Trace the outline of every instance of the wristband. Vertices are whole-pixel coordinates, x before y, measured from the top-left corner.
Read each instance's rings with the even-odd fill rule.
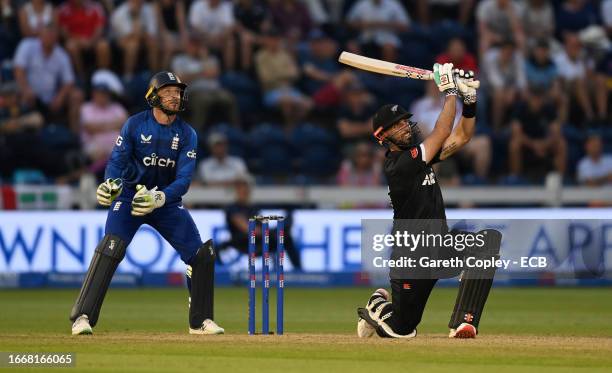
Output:
[[[471,104],[467,105],[464,104],[462,112],[462,116],[466,118],[471,118],[475,117],[476,113],[476,103]]]
[[[458,94],[458,90],[455,88],[450,88],[444,91],[444,92],[446,96],[450,96],[452,95],[457,96]]]

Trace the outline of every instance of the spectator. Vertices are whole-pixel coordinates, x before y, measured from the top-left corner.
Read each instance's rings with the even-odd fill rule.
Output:
[[[427,81],[426,86],[425,95],[421,98],[415,101],[411,107],[412,119],[417,122],[423,138],[429,135],[434,127],[444,103],[444,97],[440,93],[434,81]],[[491,140],[487,135],[477,133],[473,137],[457,154],[457,159],[470,162],[471,166],[470,169],[480,180],[484,181],[488,178],[492,156]],[[456,167],[451,166],[442,171],[448,175],[447,179],[453,179],[456,175]],[[458,108],[456,113],[454,122],[457,123],[461,117],[461,112],[460,107],[462,104],[458,101],[457,106]],[[442,167],[445,161],[438,167]],[[452,184],[459,184],[453,181]]]
[[[14,54],[15,50],[20,38],[17,11],[17,0],[0,0],[0,63],[6,60],[10,60]]]
[[[81,131],[81,139],[82,147],[84,152],[92,163],[90,170],[94,173],[99,174],[103,172],[120,130],[127,119],[128,114],[125,108],[120,104],[113,100],[112,88],[108,84],[100,83],[92,83],[92,96],[90,101],[83,104],[80,111]]]
[[[372,124],[371,119],[376,109],[376,103],[372,95],[370,95],[362,84],[357,81],[353,81],[343,93],[343,102],[337,117],[337,127],[344,144],[349,145],[359,141],[372,140]]]
[[[331,18],[330,9],[333,5],[323,0],[300,0],[308,10],[311,20],[313,27],[320,28],[324,28],[331,31],[331,29],[335,26]],[[343,1],[338,1],[332,0],[332,2],[340,3]]]
[[[230,240],[219,245],[219,251],[232,247],[245,254],[247,253],[249,238],[249,228],[248,226],[249,218],[259,214],[259,208],[252,203],[251,199],[252,177],[247,174],[243,174],[234,185],[234,188],[236,197],[235,202],[225,208],[226,224],[231,236]],[[294,269],[298,270],[302,269],[300,253],[292,238],[291,231],[291,221],[289,218],[285,220],[285,226],[284,247]],[[272,252],[278,248],[276,241],[277,235],[272,227],[269,234],[269,247]],[[261,226],[258,224],[255,230],[255,234],[257,242],[261,242],[262,237]],[[261,255],[261,245],[257,245],[256,250],[256,255]]]
[[[316,29],[309,34],[309,40],[308,47],[301,59],[302,70],[303,72],[305,92],[310,95],[321,89],[323,86],[332,81],[335,76],[339,74],[341,68],[337,61],[337,45],[334,40],[325,35],[323,31]]]
[[[596,101],[598,117],[599,120],[605,123],[610,123],[610,113],[608,108],[610,97],[610,92],[612,89],[612,49],[610,49],[598,63],[595,70],[596,78]]]
[[[523,2],[519,16],[522,21],[522,27],[527,39],[527,46],[532,46],[536,40],[550,40],[554,38],[555,26],[555,16],[553,8],[549,0],[527,0]]]
[[[517,177],[521,176],[523,171],[524,156],[531,156],[538,160],[546,161],[552,156],[555,171],[562,175],[565,174],[567,146],[566,142],[562,135],[561,124],[558,120],[554,106],[550,102],[546,102],[544,98],[544,92],[536,88],[530,88],[525,101],[518,105],[513,115],[511,126],[511,136],[509,144],[510,171],[512,176]]]
[[[567,117],[567,102],[565,94],[562,89],[561,79],[558,68],[552,59],[550,51],[550,42],[546,39],[540,39],[535,41],[528,59],[526,61],[525,66],[526,78],[530,87],[534,87],[545,93],[545,101],[554,101],[557,108],[559,122],[564,123]]]
[[[58,14],[58,21],[62,35],[65,41],[65,47],[72,59],[76,72],[80,79],[84,82],[86,77],[85,67],[83,63],[83,52],[94,52],[96,57],[96,64],[98,68],[108,69],[110,66],[110,47],[108,42],[104,37],[104,32],[106,20],[103,8],[100,4],[91,0],[67,0],[59,7]]]
[[[47,166],[55,166],[50,161],[55,158],[45,151],[40,139],[40,130],[44,124],[44,119],[40,113],[27,106],[20,103],[19,93],[17,83],[10,82],[0,85],[0,177],[10,177],[17,168],[34,168],[39,169],[48,174],[51,170]]]
[[[19,10],[19,26],[22,37],[37,37],[43,27],[45,27],[55,23],[55,16],[53,6],[52,4],[44,0],[30,0],[24,4]]]
[[[225,70],[233,70],[235,63],[235,44],[233,34],[235,22],[233,14],[233,2],[217,0],[197,0],[192,3],[189,12],[189,24],[194,31],[202,37],[203,43],[214,51],[222,54],[224,66]]]
[[[376,161],[375,152],[371,142],[359,142],[353,149],[350,159],[345,159],[341,165],[337,175],[337,184],[341,186],[377,186],[381,185],[382,172],[381,163]]]
[[[478,24],[479,40],[479,55],[482,57],[492,47],[498,44],[511,35],[520,49],[523,49],[524,43],[524,33],[519,19],[520,13],[520,8],[513,0],[483,0],[477,5],[476,16]]]
[[[472,10],[475,4],[475,0],[418,0],[418,6],[421,22],[427,24],[452,20],[459,22],[460,24],[464,26],[468,25],[472,14]]]
[[[83,93],[74,86],[74,74],[68,53],[57,43],[57,29],[53,25],[43,27],[38,38],[27,38],[22,40],[18,47],[14,58],[15,76],[20,88],[24,102],[29,106],[35,105],[47,120],[57,123],[67,123],[74,134],[78,133],[79,109],[83,99]]]
[[[474,55],[467,51],[464,41],[459,37],[452,37],[448,43],[446,51],[436,57],[436,62],[441,64],[448,63],[453,63],[454,67],[465,70],[471,70],[477,73],[478,71],[477,61]]]
[[[587,85],[587,71],[590,63],[585,56],[581,42],[576,34],[566,33],[564,37],[564,50],[556,54],[553,59],[558,69],[563,82],[563,90],[569,94],[568,110],[571,110],[575,103],[581,108],[581,115],[568,116],[571,121],[575,121],[581,124],[594,120],[594,111]]]
[[[226,136],[221,133],[212,133],[208,138],[208,144],[211,152],[211,156],[200,163],[198,170],[199,179],[205,184],[215,186],[232,186],[237,182],[240,176],[248,172],[246,165],[242,159],[228,154],[228,145]]]
[[[585,143],[585,148],[586,156],[579,161],[577,169],[577,179],[580,184],[590,186],[612,186],[612,155],[608,154],[603,154],[603,145],[601,137],[595,134],[591,134],[587,139]]]
[[[123,77],[124,81],[130,81],[136,69],[139,55],[142,50],[146,50],[148,62],[148,66],[151,71],[158,71],[159,60],[158,55],[159,51],[158,34],[158,22],[152,5],[141,0],[127,0],[115,9],[111,17],[111,32],[113,37],[123,54]]]
[[[393,61],[397,60],[397,51],[401,46],[401,40],[398,34],[408,30],[410,23],[410,19],[406,11],[401,4],[396,0],[358,0],[351,8],[347,16],[347,20],[350,26],[358,31],[360,41],[365,47],[373,46],[381,50],[382,59],[389,61]]]
[[[565,0],[562,5],[558,8],[556,16],[556,30],[557,38],[562,39],[566,33],[576,33],[586,28],[590,25],[597,23],[597,16],[596,12],[586,0]]]
[[[499,47],[488,50],[484,57],[484,69],[486,77],[486,83],[490,86],[492,99],[492,118],[493,128],[497,130],[501,129],[504,123],[508,109],[519,99],[523,97],[527,84],[525,73],[525,66],[523,57],[520,51],[516,49],[514,41],[510,39],[505,39],[500,43]]]
[[[260,41],[260,35],[264,28],[271,25],[271,21],[268,15],[269,12],[265,4],[262,0],[238,0],[234,7],[235,28],[240,42],[240,45],[242,69],[248,72],[251,68],[253,63],[253,50],[255,46],[259,45]]]
[[[278,29],[280,33],[287,41],[291,48],[298,42],[306,38],[308,35],[312,26],[312,22],[310,17],[309,10],[306,6],[297,0],[274,0],[269,1],[273,24]]]
[[[154,5],[157,19],[159,20],[159,29],[162,46],[162,59],[161,66],[164,70],[169,67],[172,56],[177,52],[183,49],[187,43],[188,34],[187,32],[185,2],[182,0],[156,0]]]
[[[603,0],[601,3],[600,11],[603,23],[603,25],[606,29],[608,36],[608,37],[612,37],[612,0]]]
[[[259,80],[264,92],[264,104],[269,108],[280,108],[284,120],[287,125],[292,125],[307,115],[312,106],[312,101],[301,93],[294,85],[299,77],[299,68],[293,57],[288,51],[283,48],[281,38],[276,30],[270,29],[264,34],[263,41],[263,48],[255,55],[255,66]]]
[[[203,129],[208,123],[209,113],[213,107],[220,107],[227,117],[225,119],[237,126],[239,124],[237,103],[233,95],[222,87],[219,80],[221,72],[219,60],[210,53],[198,35],[192,33],[189,37],[185,52],[174,57],[171,64],[172,69],[188,85],[187,92],[190,102],[189,108],[190,122],[196,129]]]

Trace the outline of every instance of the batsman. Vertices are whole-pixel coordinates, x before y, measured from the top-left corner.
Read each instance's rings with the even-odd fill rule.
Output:
[[[476,89],[478,85],[473,72],[454,69],[452,64],[434,64],[434,79],[439,90],[445,95],[444,104],[433,131],[424,139],[420,138],[417,124],[409,120],[411,114],[397,104],[384,105],[377,111],[373,119],[373,133],[379,143],[387,148],[384,170],[389,186],[389,193],[394,212],[394,230],[403,222],[441,222],[435,228],[438,234],[479,234],[484,238],[481,245],[464,251],[461,255],[479,258],[498,258],[501,242],[501,232],[490,229],[475,233],[467,232],[448,231],[443,198],[432,165],[448,158],[469,142],[475,131],[476,101]],[[386,289],[378,289],[370,297],[365,308],[358,308],[358,337],[370,337],[377,333],[380,337],[399,338],[415,338],[428,299],[433,288],[440,276],[408,278],[394,275],[395,268],[390,268],[391,297]],[[447,278],[461,275],[459,290],[449,324],[449,338],[475,338],[484,307],[492,284],[495,269],[469,268],[461,268]],[[463,102],[462,117],[453,127],[458,96]],[[396,245],[392,247],[391,257],[396,257],[401,249]],[[450,247],[451,255],[459,254],[456,249]],[[432,250],[424,253],[431,256]]]
[[[196,163],[197,135],[193,128],[176,114],[184,110],[186,101],[185,91],[186,86],[174,73],[165,71],[153,75],[144,97],[151,108],[130,117],[122,127],[105,171],[105,181],[97,188],[97,201],[103,206],[109,206],[104,236],[97,246],[78,296],[70,314],[73,335],[90,334],[97,323],[102,304],[112,278],[136,232],[142,224],[147,224],[159,232],[178,253],[181,259],[187,266],[186,276],[190,299],[189,316],[189,334],[221,334],[225,331],[213,321],[215,253],[210,239],[203,243],[194,221],[182,204],[182,197],[188,190]]]

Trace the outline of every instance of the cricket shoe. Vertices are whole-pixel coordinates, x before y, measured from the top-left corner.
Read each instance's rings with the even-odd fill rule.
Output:
[[[417,333],[415,328],[411,333],[403,335],[396,333],[390,325],[385,321],[392,316],[393,308],[392,303],[388,301],[389,294],[383,289],[378,289],[370,298],[365,308],[359,308],[358,313],[360,320],[364,320],[380,337],[389,338],[411,338],[416,337]],[[367,329],[362,326],[361,331],[361,335],[367,336]],[[360,332],[358,323],[358,325],[358,335]]]
[[[72,326],[72,335],[92,335],[93,333],[92,327],[90,325],[89,320],[87,315],[83,314],[76,319]]]
[[[195,328],[197,329],[191,328],[189,330],[189,334],[211,335],[224,334],[224,329],[217,325],[214,321],[210,319],[205,319],[200,328]]]
[[[470,339],[472,339],[476,337],[477,331],[475,327],[471,324],[467,323],[462,323],[455,329],[450,329],[449,338]]]
[[[358,311],[359,319],[358,317],[357,331],[358,337],[363,338],[368,338],[372,336],[376,333],[375,327],[371,325],[362,317],[363,313],[359,314],[359,310],[366,310],[361,307]],[[377,303],[384,301],[388,301],[389,297],[389,294],[387,290],[379,288],[372,294],[367,303],[366,306],[367,307],[374,302]]]

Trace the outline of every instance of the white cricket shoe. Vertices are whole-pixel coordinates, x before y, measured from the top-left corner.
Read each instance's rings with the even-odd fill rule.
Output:
[[[93,334],[93,331],[91,326],[90,325],[89,320],[87,315],[83,314],[76,319],[72,326],[72,335],[89,335]]]
[[[217,325],[214,321],[210,319],[207,319],[203,322],[201,327],[196,329],[190,328],[189,330],[189,334],[193,334],[210,335],[224,334],[224,329]]]
[[[374,327],[369,324],[366,320],[359,316],[357,326],[357,334],[359,338],[368,338],[373,336],[376,332]],[[366,309],[372,302],[378,298],[382,298],[386,301],[388,301],[389,297],[388,291],[382,288],[379,288],[373,293],[366,304]],[[380,300],[376,301],[380,303]]]
[[[468,323],[462,323],[455,329],[450,329],[449,338],[470,339],[472,339],[476,337],[477,332],[476,328],[472,325]]]

